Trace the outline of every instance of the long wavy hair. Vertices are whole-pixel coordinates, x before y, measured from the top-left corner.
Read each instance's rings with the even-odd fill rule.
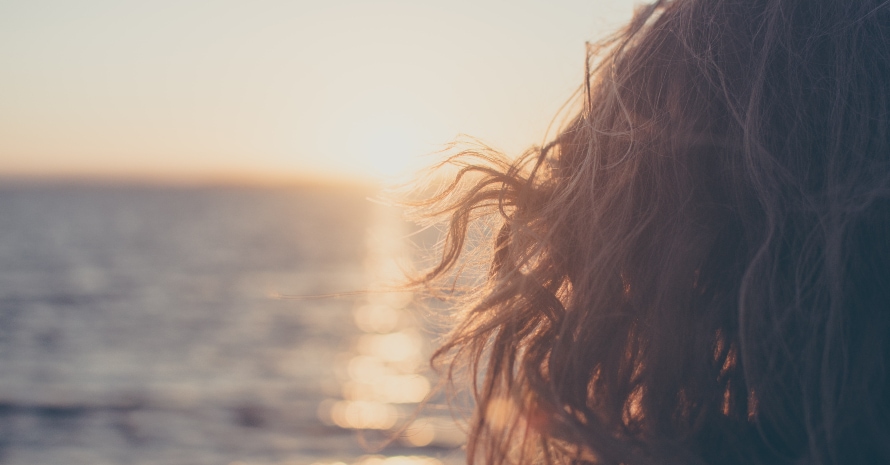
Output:
[[[458,387],[470,385],[476,401],[467,450],[469,463],[724,464],[823,464],[890,463],[890,111],[890,2],[881,0],[673,0],[642,7],[627,27],[602,43],[592,55],[577,114],[550,143],[512,160],[485,149],[470,149],[447,161],[459,168],[451,183],[419,205],[426,215],[448,217],[447,237],[439,264],[418,281],[439,288],[449,285],[468,254],[488,249],[486,268],[464,295],[458,323],[433,358]],[[474,224],[489,232],[489,240],[474,240]]]

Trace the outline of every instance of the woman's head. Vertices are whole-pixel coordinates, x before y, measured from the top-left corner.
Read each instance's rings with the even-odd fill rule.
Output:
[[[487,209],[500,217],[485,285],[472,295],[457,327],[437,355],[438,361],[471,368],[479,407],[471,424],[470,455],[492,462],[589,460],[599,463],[874,463],[890,460],[890,130],[890,2],[874,0],[674,0],[642,8],[632,23],[595,52],[577,115],[551,143],[511,163],[481,151],[456,157],[464,175],[426,205],[452,215],[444,259],[425,281],[445,280],[460,257],[471,220]]]

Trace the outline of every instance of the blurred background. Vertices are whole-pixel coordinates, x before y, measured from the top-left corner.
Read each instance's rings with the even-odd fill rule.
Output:
[[[274,464],[433,465],[461,463],[463,434],[438,396],[414,419],[415,408],[437,382],[426,366],[436,335],[443,330],[418,298],[404,292],[353,292],[386,287],[424,258],[424,250],[436,241],[435,231],[417,235],[396,208],[370,201],[382,186],[410,179],[410,173],[437,160],[434,153],[463,133],[513,156],[542,141],[559,110],[583,81],[585,41],[595,40],[630,19],[632,0],[469,1],[326,0],[197,1],[0,0],[0,464]],[[398,438],[380,451],[368,448],[389,437]]]

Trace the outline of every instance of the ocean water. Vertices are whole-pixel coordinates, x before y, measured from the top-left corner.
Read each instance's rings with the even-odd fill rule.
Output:
[[[358,435],[377,445],[408,418],[436,380],[425,368],[433,333],[415,309],[415,299],[404,293],[368,293],[315,299],[310,296],[373,288],[378,282],[393,281],[412,254],[401,239],[410,231],[394,210],[367,201],[368,189],[320,186],[282,189],[77,186],[18,186],[0,190],[0,464],[347,464],[376,465],[460,463],[462,435],[445,412],[421,415],[399,438],[379,452],[367,449]]]

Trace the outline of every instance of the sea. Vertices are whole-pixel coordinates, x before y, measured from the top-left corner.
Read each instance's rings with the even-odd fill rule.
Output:
[[[449,465],[463,462],[464,428],[453,418],[462,416],[429,392],[439,383],[427,360],[442,329],[416,295],[393,287],[425,252],[411,238],[418,237],[396,208],[373,201],[375,190],[364,186],[312,185],[273,188],[11,183],[0,190],[0,464],[353,465]]]

